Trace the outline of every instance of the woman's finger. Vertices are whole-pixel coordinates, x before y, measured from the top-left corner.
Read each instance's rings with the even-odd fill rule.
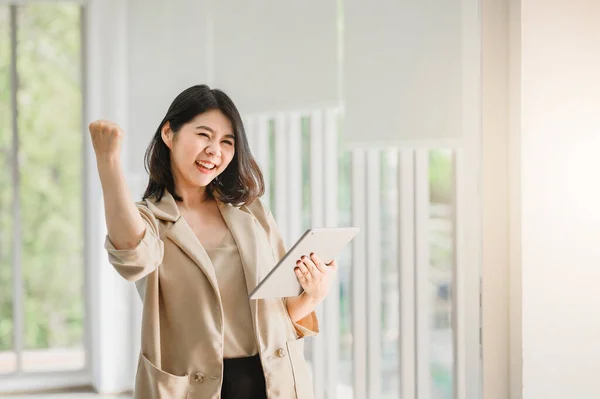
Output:
[[[302,272],[299,267],[296,267],[294,270],[300,284],[303,289],[306,289],[308,283],[305,276]]]
[[[312,279],[312,275],[308,268],[303,262],[299,261],[296,263],[297,267],[300,271],[304,277],[307,281],[311,279]]]
[[[319,269],[317,269],[317,267],[311,259],[306,256],[302,256],[301,260],[303,263],[307,268],[312,275],[314,277],[318,277],[320,273]]]
[[[336,272],[338,265],[336,260],[332,260],[332,261],[326,264],[326,266],[332,268],[334,272],[335,270]]]
[[[316,254],[312,253],[311,252],[311,257],[312,261],[316,266],[321,273],[325,273],[327,272],[325,264],[324,264]]]

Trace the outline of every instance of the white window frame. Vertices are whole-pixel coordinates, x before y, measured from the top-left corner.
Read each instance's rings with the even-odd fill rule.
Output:
[[[89,313],[84,311],[84,342],[85,360],[84,367],[78,370],[36,371],[23,371],[22,366],[22,355],[24,351],[23,335],[24,325],[23,316],[24,312],[23,307],[24,298],[21,259],[22,248],[20,238],[20,205],[18,201],[13,202],[13,213],[15,220],[13,227],[13,258],[12,262],[13,272],[13,318],[15,322],[13,328],[13,350],[16,354],[16,372],[0,375],[0,393],[47,390],[60,388],[90,386],[92,381],[88,339],[89,333]],[[12,139],[11,160],[13,198],[18,198],[19,190],[19,168],[17,156],[19,149],[17,114],[18,106],[16,89],[18,80],[16,58],[18,49],[16,36],[17,18],[17,7],[35,3],[47,3],[58,2],[58,0],[15,0],[11,1],[0,0],[0,7],[8,7],[10,16],[11,34],[10,42],[11,72],[11,109],[12,115],[11,122],[13,135]],[[83,22],[85,1],[68,0],[72,3],[81,5],[80,14],[81,50],[82,56],[85,51],[85,45],[83,38],[84,27]],[[84,281],[83,295],[86,311],[89,305],[88,283]],[[85,108],[85,96],[82,96],[83,100],[82,108]],[[86,201],[84,196],[81,201]],[[81,69],[85,69],[84,63]]]
[[[481,397],[480,290],[481,242],[480,158],[480,128],[478,114],[479,95],[476,84],[465,91],[465,137],[454,141],[409,143],[400,147],[399,158],[399,204],[402,217],[399,225],[401,254],[401,333],[399,343],[399,367],[402,397],[428,398],[429,394],[429,358],[427,332],[428,313],[414,309],[415,294],[426,292],[429,256],[427,222],[428,216],[428,154],[431,149],[446,148],[454,150],[455,188],[456,197],[455,246],[456,259],[453,274],[453,303],[454,397],[458,399],[475,399]],[[326,225],[335,226],[336,194],[331,192],[331,187],[337,187],[337,144],[329,141],[335,138],[335,109],[253,115],[247,116],[250,138],[265,136],[269,120],[280,121],[275,163],[280,174],[289,178],[279,182],[280,188],[270,200],[275,204],[287,204],[286,213],[277,213],[276,217],[288,245],[299,233],[294,215],[300,215],[300,203],[286,200],[300,185],[299,158],[287,156],[288,150],[299,151],[298,134],[300,115],[311,115],[313,146],[311,166],[319,177],[311,180],[313,224],[320,225],[324,222],[322,213],[325,206]],[[355,315],[370,315],[372,321],[353,317],[354,394],[356,399],[379,396],[380,351],[377,346],[379,341],[367,341],[367,337],[380,335],[379,325],[375,327],[380,299],[369,294],[377,292],[380,278],[370,270],[368,277],[363,267],[352,267],[353,280],[369,284],[354,284],[352,294]],[[369,233],[355,239],[353,256],[355,265],[380,264],[379,238],[371,234],[379,230],[379,213],[365,193],[378,191],[380,183],[372,172],[367,180],[366,171],[378,169],[380,146],[367,149],[354,149],[351,163],[354,177],[352,185],[353,223]],[[333,295],[318,312],[323,321],[323,334],[314,340],[312,363],[316,398],[336,398],[338,356],[337,341],[339,302]],[[255,139],[250,145],[256,154],[269,154],[268,141]],[[330,348],[327,354],[318,348]],[[331,156],[322,157],[323,149]],[[327,198],[320,197],[325,190],[328,194]],[[321,119],[327,114],[325,125]],[[419,303],[427,302],[423,296]]]
[[[134,285],[124,280],[109,263],[104,246],[106,230],[102,192],[96,165],[96,158],[86,125],[96,119],[106,119],[118,122],[124,130],[128,131],[129,100],[128,83],[129,76],[127,42],[128,32],[128,9],[126,0],[88,0],[85,7],[84,26],[84,40],[86,47],[84,54],[85,77],[84,90],[85,106],[83,122],[84,126],[86,197],[85,223],[86,255],[86,277],[88,301],[88,348],[91,361],[91,383],[95,391],[105,394],[132,392],[140,345],[141,305]],[[121,157],[130,190],[137,192],[142,179],[129,171],[127,156],[130,136],[125,136]]]
[[[81,30],[82,34],[83,116],[82,120],[83,148],[84,219],[85,307],[85,335],[86,367],[80,372],[37,373],[23,376],[0,376],[2,383],[0,393],[47,390],[86,386],[100,393],[112,393],[131,392],[138,358],[141,304],[133,285],[123,280],[109,264],[103,245],[106,232],[101,187],[98,177],[94,153],[87,128],[88,123],[98,118],[116,120],[127,130],[128,102],[127,81],[128,75],[126,38],[127,34],[127,3],[119,0],[70,0],[82,6]],[[135,188],[140,188],[140,177],[127,171],[126,149],[128,145],[126,137],[122,154],[128,180]],[[0,5],[21,5],[44,2],[58,2],[62,0],[0,0]]]
[[[483,74],[482,78],[483,124],[482,135],[484,144],[482,148],[483,166],[482,190],[484,203],[483,246],[482,314],[483,344],[483,375],[484,397],[491,399],[511,398],[520,399],[522,395],[521,282],[520,214],[520,195],[519,97],[520,93],[519,75],[520,55],[520,0],[482,1]]]
[[[520,216],[521,193],[519,127],[519,103],[520,89],[519,76],[520,54],[520,0],[482,0],[482,7],[482,174],[483,209],[482,314],[483,379],[483,398],[488,399],[521,399],[522,393],[521,273]]]

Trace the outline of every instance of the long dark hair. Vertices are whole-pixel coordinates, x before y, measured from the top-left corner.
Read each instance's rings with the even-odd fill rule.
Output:
[[[223,202],[236,205],[249,204],[264,194],[264,181],[262,173],[250,150],[240,114],[233,102],[225,93],[217,89],[212,89],[206,85],[195,85],[181,92],[172,103],[157,130],[145,153],[145,164],[146,170],[149,174],[149,181],[142,199],[153,198],[156,202],[161,200],[166,189],[178,202],[183,200],[175,191],[175,186],[171,168],[170,150],[164,142],[161,134],[164,123],[169,122],[172,132],[176,135],[183,125],[191,121],[198,115],[213,109],[218,109],[229,119],[234,130],[235,140],[235,153],[231,162],[221,174],[207,186],[207,194],[211,197]]]

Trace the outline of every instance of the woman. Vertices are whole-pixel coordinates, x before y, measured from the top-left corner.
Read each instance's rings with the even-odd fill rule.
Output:
[[[149,173],[149,182],[141,202],[134,203],[127,188],[120,160],[120,149],[124,133],[116,124],[106,121],[94,121],[89,128],[95,152],[104,198],[108,234],[105,245],[111,263],[125,279],[135,282],[143,303],[142,340],[135,386],[135,398],[144,399],[265,398],[312,398],[312,385],[303,353],[303,337],[318,334],[318,324],[314,309],[326,296],[337,269],[335,261],[325,265],[315,254],[297,261],[296,275],[304,291],[299,297],[249,300],[248,294],[286,252],[272,214],[265,209],[259,198],[264,192],[263,177],[250,151],[238,110],[226,94],[201,84],[185,90],[175,99],[158,128],[146,152],[146,166]]]

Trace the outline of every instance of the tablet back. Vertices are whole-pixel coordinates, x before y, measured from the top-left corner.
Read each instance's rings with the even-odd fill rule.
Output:
[[[294,272],[296,265],[296,261],[300,259],[303,255],[309,256],[313,251],[324,263],[329,263],[332,259],[336,259],[340,254],[344,248],[358,233],[360,229],[353,227],[345,228],[320,228],[307,230],[303,235],[281,260],[250,294],[250,299],[285,297],[291,297],[301,295],[302,289]]]

